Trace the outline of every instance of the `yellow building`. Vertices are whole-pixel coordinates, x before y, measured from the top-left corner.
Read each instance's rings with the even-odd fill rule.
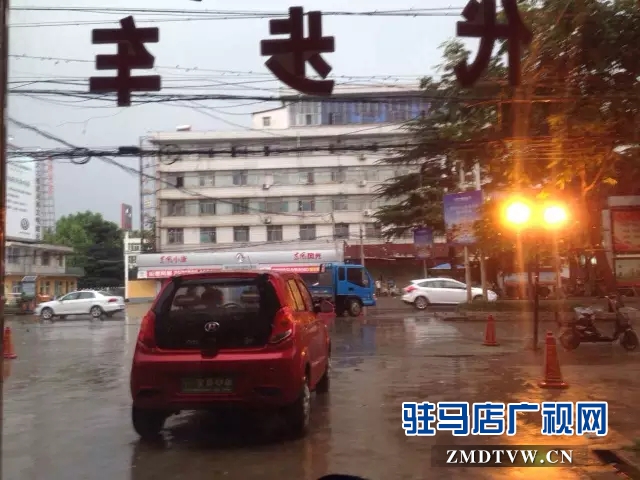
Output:
[[[25,277],[35,277],[35,293],[41,296],[48,296],[55,297],[77,289],[78,278],[85,276],[82,268],[66,267],[66,256],[74,252],[70,247],[37,243],[26,243],[11,241],[6,241],[6,254],[4,288],[5,293],[20,293],[21,283]]]

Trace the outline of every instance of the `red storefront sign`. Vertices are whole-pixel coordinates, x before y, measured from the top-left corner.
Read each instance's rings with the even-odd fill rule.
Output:
[[[190,274],[205,273],[217,271],[221,271],[221,267],[212,267],[208,268],[189,268],[177,269],[155,270],[150,270],[146,272],[148,278],[168,278],[173,276]]]
[[[640,252],[640,209],[628,210],[611,210],[611,217],[612,239],[613,252],[617,253],[636,253]]]
[[[272,271],[276,271],[298,273],[318,273],[320,269],[319,265],[275,265],[267,268]]]

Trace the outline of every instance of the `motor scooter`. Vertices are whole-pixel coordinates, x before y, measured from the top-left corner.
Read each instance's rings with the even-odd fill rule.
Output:
[[[627,315],[620,310],[623,305],[619,299],[612,297],[607,297],[609,306],[609,311],[616,314],[614,331],[611,336],[601,334],[595,325],[596,311],[589,307],[578,307],[574,308],[575,315],[575,320],[568,325],[560,336],[559,341],[566,350],[574,350],[582,343],[613,342],[620,339],[620,343],[623,348],[628,351],[633,351],[639,346],[639,340],[637,335],[630,323]]]

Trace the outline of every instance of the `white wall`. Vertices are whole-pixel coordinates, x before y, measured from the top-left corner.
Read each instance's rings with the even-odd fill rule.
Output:
[[[281,107],[281,108],[260,112],[252,113],[252,128],[262,130],[279,130],[289,128],[289,115],[286,107]],[[270,121],[270,125],[265,127],[263,120],[264,117],[269,117]]]

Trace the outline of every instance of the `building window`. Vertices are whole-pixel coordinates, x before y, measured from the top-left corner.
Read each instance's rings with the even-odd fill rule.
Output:
[[[203,216],[214,215],[216,214],[216,204],[214,200],[200,200],[199,203],[199,214]]]
[[[7,260],[9,264],[19,264],[20,262],[21,251],[20,248],[13,247],[9,247],[7,250]]]
[[[267,228],[267,241],[272,242],[279,242],[283,240],[283,227],[279,225],[268,225]]]
[[[60,254],[58,254],[57,257],[57,262],[59,267],[63,267],[64,265],[64,255]]]
[[[200,243],[207,244],[216,243],[216,227],[200,227]]]
[[[380,171],[377,167],[372,167],[374,168],[369,168],[365,169],[364,174],[364,179],[368,181],[376,182],[379,181],[379,177]]]
[[[263,127],[270,127],[271,125],[271,117],[269,116],[263,116],[262,119]]]
[[[328,115],[328,124],[330,125],[334,125],[334,113],[332,112],[331,111]]]
[[[299,236],[300,234],[300,240],[307,241],[316,240],[316,226],[314,225],[300,225]]]
[[[184,228],[169,228],[167,231],[167,243],[172,245],[179,244],[184,244]]]
[[[235,199],[233,200],[232,201],[232,212],[234,215],[241,214],[247,214],[249,209],[249,200],[247,199]]]
[[[344,211],[348,210],[348,201],[346,197],[338,197],[333,200],[333,210],[336,211]]]
[[[332,182],[338,183],[342,183],[346,181],[346,170],[343,168],[340,168],[332,170],[331,174],[331,178]]]
[[[381,238],[382,236],[382,230],[380,225],[376,223],[367,223],[365,226],[365,234],[366,238]]]
[[[184,186],[184,175],[182,174],[172,174],[167,177],[167,179],[168,187],[183,188]]]
[[[305,117],[305,125],[309,126],[312,125],[313,116],[310,114],[306,114]]]
[[[283,213],[288,211],[288,203],[281,198],[267,198],[265,201],[265,209],[266,213],[276,214],[279,213]]]
[[[237,172],[233,172],[233,185],[240,186],[242,186],[247,185],[248,181],[248,172],[246,171],[241,171]]]
[[[240,226],[238,227],[233,227],[233,234],[234,242],[242,242],[244,243],[249,242],[249,227],[244,226]]]
[[[198,176],[198,183],[200,187],[211,187],[215,186],[215,176],[213,172],[201,172]]]
[[[315,199],[311,198],[306,198],[304,199],[300,199],[298,203],[298,211],[303,212],[311,212],[315,211]]]
[[[50,264],[50,253],[48,252],[42,252],[41,257],[41,264],[44,266],[49,266]]]
[[[177,200],[173,201],[167,201],[167,216],[185,216],[185,202],[181,200]]]
[[[135,266],[136,264],[136,258],[138,258],[134,255],[130,255],[129,257],[128,255],[128,262],[130,267]]]
[[[133,244],[130,244],[129,249],[129,251],[133,252],[137,252],[141,250],[141,245],[137,243]]]
[[[300,173],[300,183],[305,184],[314,184],[315,182],[315,176],[313,171],[311,170],[307,170],[309,171],[304,171]]]
[[[349,224],[341,223],[339,223],[334,225],[334,239],[348,239],[349,237]]]

